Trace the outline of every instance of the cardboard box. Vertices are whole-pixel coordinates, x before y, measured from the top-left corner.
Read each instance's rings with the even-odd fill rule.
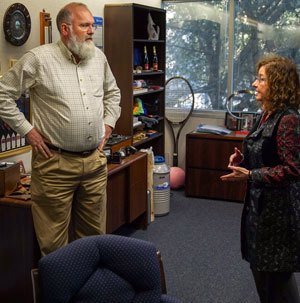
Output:
[[[2,162],[0,166],[0,196],[7,196],[14,192],[17,188],[18,184],[20,180],[20,164],[18,163],[9,164],[5,162]]]

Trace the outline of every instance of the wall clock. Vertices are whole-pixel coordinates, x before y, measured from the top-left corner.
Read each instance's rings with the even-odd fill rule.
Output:
[[[27,40],[30,34],[31,28],[31,20],[30,15],[27,9],[23,4],[19,3],[13,3],[7,10],[4,16],[3,23],[3,27],[5,35],[5,39],[12,44],[16,46],[23,45]]]

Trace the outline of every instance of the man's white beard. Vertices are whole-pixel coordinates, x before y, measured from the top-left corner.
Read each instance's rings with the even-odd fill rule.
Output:
[[[71,34],[69,41],[68,40],[67,45],[70,51],[74,54],[78,56],[82,61],[86,61],[94,57],[95,51],[95,46],[93,41],[92,40],[84,41],[78,41],[77,37],[72,33]]]

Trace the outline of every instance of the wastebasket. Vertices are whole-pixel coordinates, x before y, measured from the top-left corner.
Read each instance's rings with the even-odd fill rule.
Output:
[[[164,156],[156,156],[154,157],[153,180],[153,190],[154,212],[154,216],[160,216],[167,215],[170,210],[170,170],[165,161]]]

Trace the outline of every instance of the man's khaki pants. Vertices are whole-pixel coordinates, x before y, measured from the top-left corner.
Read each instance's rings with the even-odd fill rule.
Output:
[[[32,159],[31,195],[32,199],[32,213],[37,239],[43,256],[69,243],[69,227],[71,221],[75,239],[86,236],[105,233],[106,229],[106,195],[107,173],[106,158],[104,153],[97,150],[88,156],[81,156],[62,152],[62,153],[52,151],[53,155],[50,159],[46,159],[40,154],[33,154]]]

